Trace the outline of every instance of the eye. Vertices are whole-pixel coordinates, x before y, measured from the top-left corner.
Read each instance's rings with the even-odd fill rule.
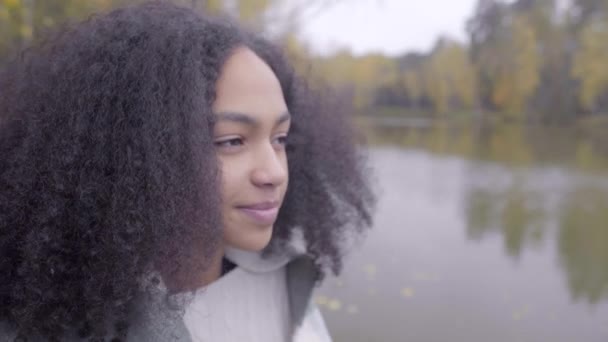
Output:
[[[213,143],[216,147],[225,149],[226,148],[235,148],[243,145],[244,143],[242,138],[235,137],[231,138],[217,140]]]
[[[274,144],[278,145],[281,147],[285,147],[287,144],[287,138],[288,138],[287,134],[283,134],[274,138],[273,143]]]

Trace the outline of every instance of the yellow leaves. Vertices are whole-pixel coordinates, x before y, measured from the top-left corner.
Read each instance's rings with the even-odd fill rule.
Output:
[[[88,2],[91,9],[106,10],[110,9],[114,5],[114,1],[112,0],[90,0],[86,2]]]
[[[3,6],[9,9],[15,9],[21,6],[21,1],[19,0],[3,0],[0,4],[1,4],[5,5]]]
[[[314,76],[319,77],[330,83],[332,85],[338,87],[342,87],[353,83],[352,71],[356,66],[354,58],[349,51],[341,51],[327,58],[317,58],[313,66],[313,70]]]
[[[206,3],[206,10],[211,13],[218,13],[222,11],[223,9],[223,1],[221,0],[207,0]]]
[[[140,0],[90,0],[86,1],[78,0],[31,1],[15,0],[0,0],[0,61],[11,50],[24,46],[30,41],[36,38],[35,36],[40,32],[45,32],[47,28],[51,28],[67,21],[77,21],[82,19],[94,12],[101,11],[106,11],[117,6],[142,1]]]
[[[369,54],[356,59],[356,67],[353,68],[351,76],[354,82],[357,86],[355,92],[355,105],[359,108],[364,108],[370,106],[373,99],[373,94],[376,89],[383,85],[390,84],[394,84],[397,79],[397,69],[395,61],[385,56],[378,54]]]
[[[370,54],[359,58],[358,61],[358,66],[355,71],[356,75],[355,77],[362,81],[369,81],[378,84],[393,83],[397,77],[395,61],[383,55],[377,54]]]
[[[398,81],[398,68],[395,60],[386,56],[378,54],[371,54],[358,57],[353,55],[348,51],[341,51],[329,57],[317,59],[314,68],[314,75],[328,81],[332,86],[339,88],[352,88],[354,99],[354,103],[357,108],[368,108],[372,103],[374,91],[383,85],[392,84]]]
[[[289,33],[283,40],[283,45],[290,55],[299,56],[308,54],[302,42],[300,42],[298,38],[294,33]]]
[[[0,0],[0,25],[3,22],[12,25],[20,21],[25,9],[21,1],[22,0]],[[19,30],[14,27],[9,27],[13,32],[17,32]],[[0,32],[0,37],[3,33],[7,32]]]
[[[464,108],[472,108],[475,106],[477,97],[477,75],[476,71],[474,67],[467,58],[467,60],[462,62],[462,67],[464,68],[459,69],[457,75],[455,79],[455,84],[459,85],[455,89],[455,93],[456,97],[460,100]]]
[[[237,3],[237,11],[239,19],[243,22],[254,24],[269,7],[273,2],[270,0],[239,0]]]
[[[516,64],[527,71],[532,71],[536,70],[536,64],[538,63],[537,42],[536,34],[530,24],[523,18],[515,16],[512,26],[513,44],[514,50],[518,52],[515,56],[516,58]]]
[[[579,37],[580,47],[575,55],[571,73],[574,78],[578,79],[581,83],[581,87],[579,95],[579,99],[584,108],[592,110],[598,96],[608,85],[608,66],[605,62],[608,57],[608,46],[606,42],[608,38],[608,23],[604,22],[596,22],[585,27],[581,32]]]
[[[435,107],[436,112],[440,113],[444,113],[448,110],[449,95],[449,81],[448,76],[445,72],[442,61],[443,57],[441,52],[434,54],[429,64],[424,68],[425,81],[424,83],[426,92],[429,96]]]
[[[290,60],[296,71],[303,75],[307,75],[310,70],[310,53],[307,45],[303,42],[299,40],[295,33],[288,33],[282,37],[282,45],[286,52],[287,56]]]
[[[495,105],[500,108],[505,108],[509,107],[509,103],[514,101],[513,98],[514,94],[513,93],[514,82],[512,79],[512,74],[506,71],[502,71],[496,74],[494,82],[494,88],[492,94],[492,100]],[[511,107],[515,107],[512,104]]]
[[[10,14],[7,8],[3,7],[0,7],[0,21],[8,21],[10,18]]]
[[[596,168],[596,164],[599,159],[594,150],[594,146],[588,141],[580,141],[577,145],[576,151],[575,153],[577,166],[582,169],[587,169],[587,170]]]
[[[513,23],[513,42],[514,60],[515,64],[512,71],[514,78],[514,94],[510,109],[521,112],[528,99],[536,90],[539,84],[540,78],[539,72],[540,66],[540,57],[539,55],[536,35],[533,29],[524,18],[516,17]]]
[[[33,33],[33,29],[31,26],[23,25],[21,25],[19,30],[21,37],[26,40],[30,40],[32,37]]]
[[[507,113],[516,113],[521,116],[524,112],[527,102],[536,91],[540,83],[540,73],[541,63],[537,36],[527,17],[515,15],[508,30],[508,35],[506,39],[500,42],[502,53],[495,56],[496,61],[488,61],[489,70],[492,80],[492,89],[490,95],[493,104]]]
[[[475,102],[477,92],[476,71],[469,58],[467,49],[459,43],[447,40],[441,40],[424,69],[424,89],[431,99],[438,113],[444,113],[448,111],[453,103],[457,103],[460,107],[472,108]]]
[[[405,298],[409,298],[414,296],[414,289],[408,287],[401,289],[401,295]]]

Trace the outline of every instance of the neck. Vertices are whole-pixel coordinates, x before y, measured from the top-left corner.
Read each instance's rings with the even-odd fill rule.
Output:
[[[223,260],[225,252],[223,246],[220,248],[218,250],[212,258],[208,268],[201,274],[200,279],[200,287],[208,285],[220,278],[222,274],[222,268]]]
[[[170,293],[177,293],[190,291],[194,291],[209,285],[221,277],[222,269],[222,265],[224,254],[224,249],[221,245],[211,258],[202,273],[193,276],[187,269],[185,273],[176,274],[169,277],[165,272],[161,272],[164,281]]]

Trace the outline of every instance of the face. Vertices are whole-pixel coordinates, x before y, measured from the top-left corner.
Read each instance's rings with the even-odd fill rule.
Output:
[[[221,71],[216,88],[216,99],[213,105],[216,121],[214,128],[214,142],[219,159],[222,178],[222,210],[224,229],[224,243],[229,246],[252,251],[257,251],[266,247],[270,240],[274,224],[285,195],[288,183],[288,173],[285,146],[290,126],[290,117],[279,81],[268,65],[249,49],[243,47],[237,49],[226,62]]]

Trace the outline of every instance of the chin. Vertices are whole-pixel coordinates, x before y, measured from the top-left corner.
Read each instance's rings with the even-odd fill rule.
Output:
[[[226,244],[232,247],[252,252],[257,252],[261,251],[269,245],[272,235],[272,226],[267,229],[260,231],[260,227],[251,228],[246,231],[242,231],[236,236],[226,236]]]

